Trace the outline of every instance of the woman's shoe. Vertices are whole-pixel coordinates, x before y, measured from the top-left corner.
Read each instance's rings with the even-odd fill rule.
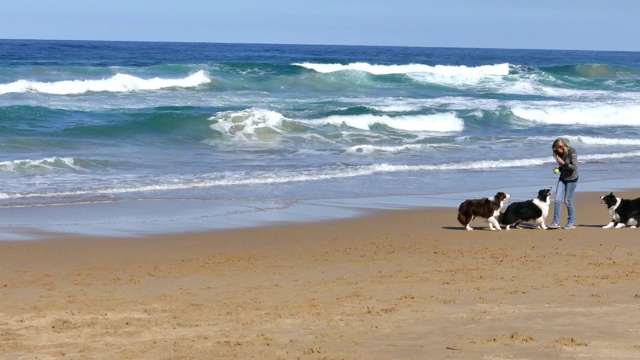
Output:
[[[573,223],[570,223],[566,224],[564,227],[563,225],[563,229],[571,229],[575,228],[575,227]]]
[[[553,223],[549,225],[548,228],[553,229],[557,229],[561,227],[556,223]]]

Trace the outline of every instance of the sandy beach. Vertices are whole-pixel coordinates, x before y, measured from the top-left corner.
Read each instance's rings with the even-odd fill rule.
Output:
[[[348,220],[136,238],[97,238],[60,236],[48,241],[0,241],[0,358],[9,359],[504,359],[640,359],[640,245],[638,229],[601,229],[610,219],[596,192],[576,194],[577,228],[570,230],[535,230],[489,231],[485,222],[474,220],[475,231],[465,231],[456,220],[456,208],[440,208],[380,212]],[[616,193],[624,197],[640,197],[640,190]]]

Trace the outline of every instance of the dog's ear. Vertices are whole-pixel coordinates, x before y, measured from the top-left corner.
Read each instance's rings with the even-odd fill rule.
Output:
[[[614,196],[613,191],[612,193],[611,191],[610,196]]]

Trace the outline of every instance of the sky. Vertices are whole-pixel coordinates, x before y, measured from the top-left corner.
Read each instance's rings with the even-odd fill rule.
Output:
[[[0,39],[98,40],[117,41],[143,41],[354,45],[535,49],[640,51],[640,20],[640,1],[635,0],[311,0],[38,0],[0,0]]]

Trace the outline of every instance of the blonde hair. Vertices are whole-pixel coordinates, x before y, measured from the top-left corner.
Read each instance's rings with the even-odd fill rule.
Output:
[[[568,152],[568,146],[563,139],[559,138],[555,140],[552,145],[552,150],[554,150],[554,151],[560,148],[562,148],[566,154],[567,150]]]

